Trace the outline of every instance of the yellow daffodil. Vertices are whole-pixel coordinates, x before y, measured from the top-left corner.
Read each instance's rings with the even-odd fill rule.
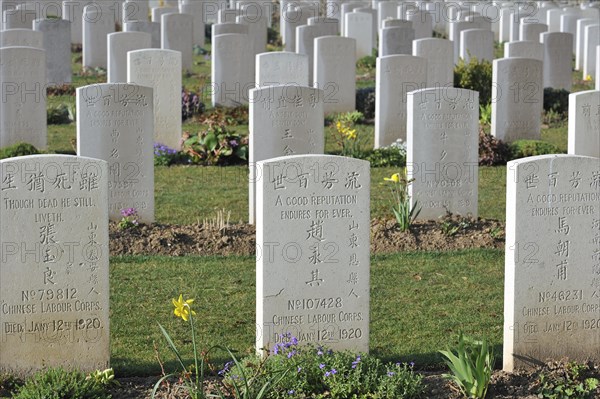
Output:
[[[356,130],[347,130],[346,129],[345,134],[348,139],[355,139],[356,137]]]
[[[390,178],[384,178],[385,181],[391,181],[395,183],[398,183],[400,181],[400,177],[398,173],[394,173]]]
[[[591,81],[592,79],[591,75],[588,74],[584,79],[584,81]]]
[[[178,300],[172,298],[172,302],[175,308],[174,311],[175,316],[181,318],[185,321],[188,321],[190,313],[193,315],[197,314],[191,309],[191,305],[195,299],[188,299],[184,301],[181,293]]]
[[[337,121],[336,126],[336,127],[338,131],[341,130],[342,126],[341,122],[339,121]]]

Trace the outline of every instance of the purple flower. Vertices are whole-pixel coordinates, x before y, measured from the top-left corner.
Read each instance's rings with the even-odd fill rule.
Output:
[[[331,369],[331,370],[326,372],[324,376],[327,377],[333,376],[333,375],[337,373],[337,370],[335,369]]]
[[[324,355],[323,354],[322,350],[321,349],[320,347],[317,351],[317,355],[320,356]]]
[[[325,364],[321,364],[323,363],[319,364],[319,368],[322,369],[325,367]]]
[[[137,209],[135,208],[125,208],[120,210],[120,212],[123,217],[127,217],[136,216],[137,214]]]
[[[222,376],[228,372],[229,371],[229,367],[234,363],[230,361],[225,364],[223,369],[218,372],[218,374]]]
[[[292,357],[297,353],[295,352],[297,351],[294,350],[290,351],[287,355],[287,357],[288,359]]]
[[[293,390],[289,390],[288,393],[288,395],[292,395],[296,392]]]
[[[361,357],[359,356],[358,355],[356,359],[353,363],[352,361],[352,369],[355,369],[360,362],[361,361]]]
[[[237,141],[235,140],[230,140],[229,144],[233,147],[237,147],[239,145]]]
[[[391,376],[395,375],[395,373],[391,371],[388,371],[387,376],[389,377],[393,377]]]
[[[411,361],[409,364],[409,365],[411,368],[415,366],[415,363]]]
[[[297,373],[300,373],[302,369],[302,367],[298,366],[297,371]]]

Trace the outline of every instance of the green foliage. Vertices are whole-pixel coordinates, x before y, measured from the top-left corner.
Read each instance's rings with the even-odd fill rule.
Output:
[[[62,85],[55,85],[47,87],[46,92],[48,97],[49,96],[62,96],[66,95],[73,96],[76,94],[76,88],[74,85],[68,84],[64,84]]]
[[[489,126],[491,125],[492,108],[491,103],[489,103],[484,105],[480,105],[480,112],[479,121],[480,125]]]
[[[82,373],[78,371],[67,371],[61,368],[52,368],[37,374],[23,385],[18,391],[14,397],[16,399],[108,399],[111,397],[105,389],[105,385],[93,378],[88,378]]]
[[[225,124],[219,123],[210,126],[194,135],[185,134],[182,152],[188,155],[193,163],[204,165],[228,165],[239,164],[247,162],[248,152],[248,137],[231,130]]]
[[[125,230],[137,228],[139,225],[138,218],[139,216],[136,208],[126,208],[119,210],[122,217],[118,224],[118,229]]]
[[[445,236],[451,237],[457,234],[459,231],[468,229],[472,225],[472,221],[468,218],[463,217],[456,215],[454,215],[447,211],[446,215],[442,219],[440,223],[440,227]]]
[[[510,147],[512,159],[524,158],[525,157],[549,154],[556,154],[561,153],[557,146],[547,142],[538,140],[518,140],[511,143]]]
[[[464,59],[460,59],[454,70],[454,86],[458,88],[470,89],[479,92],[479,101],[480,105],[486,106],[491,103],[492,73],[492,64],[486,60],[478,61],[476,57],[471,57],[469,63],[465,63]]]
[[[592,377],[593,369],[591,365],[579,364],[575,362],[571,362],[564,365],[564,367],[552,370],[547,374],[543,373],[539,375],[538,381],[539,389],[537,393],[539,398],[554,399],[567,399],[572,398],[585,399],[598,397],[600,382],[598,378]]]
[[[203,113],[205,109],[204,103],[200,99],[200,98],[196,93],[188,91],[182,88],[182,122],[196,115]]]
[[[382,148],[374,149],[365,155],[364,159],[370,162],[370,167],[402,167],[406,166],[406,151],[398,147],[386,147]]]
[[[358,89],[356,92],[356,110],[363,114],[364,118],[369,120],[374,119],[375,115],[375,87],[368,87],[366,88]]]
[[[11,394],[11,393],[16,391],[19,387],[23,385],[23,381],[10,374],[1,373],[0,376],[0,397],[3,397]]]
[[[72,107],[65,104],[61,104],[59,105],[49,106],[47,110],[47,123],[56,125],[59,124],[68,124],[75,121],[75,111]]]
[[[169,166],[173,164],[178,162],[185,163],[188,159],[188,157],[174,149],[167,146],[159,143],[154,143],[154,166]]]
[[[494,363],[494,356],[492,347],[489,346],[486,339],[479,341],[466,337],[461,332],[459,336],[458,346],[455,350],[439,351],[445,358],[445,362],[453,374],[444,374],[444,377],[454,382],[459,388],[465,397],[481,399],[485,398],[488,390]]]
[[[361,138],[354,125],[363,118],[363,115],[357,111],[338,114],[335,118],[334,129],[332,133],[336,142],[341,149],[341,156],[360,158],[362,154],[360,147]]]
[[[562,89],[556,89],[547,87],[549,88],[544,88],[543,105],[544,111],[553,111],[560,114],[564,115],[568,114],[569,91]]]
[[[0,149],[0,159],[37,154],[41,153],[32,145],[24,142],[20,142],[10,146]]]
[[[265,360],[255,357],[247,358],[231,367],[231,362],[219,373],[225,376],[224,382],[227,387],[245,380],[253,382],[256,388],[250,397],[254,398],[260,393],[257,389],[263,386],[265,381],[273,381],[271,390],[265,397],[271,399],[314,397],[319,398],[331,397],[336,398],[418,398],[423,392],[422,376],[414,373],[411,366],[399,363],[384,365],[379,359],[363,354],[357,355],[350,352],[335,352],[321,347],[299,346],[296,338],[288,335],[283,337],[283,341],[275,345],[271,354]],[[241,396],[233,394],[237,399]]]
[[[357,69],[362,69],[367,71],[371,71],[375,69],[376,67],[376,61],[377,57],[372,55],[368,55],[370,56],[365,56],[357,60],[357,61],[356,65]]]
[[[486,133],[482,130],[479,131],[479,166],[488,166],[505,165],[511,158],[512,153],[509,145],[491,135]]]
[[[419,214],[421,209],[416,200],[413,208],[410,204],[410,197],[408,193],[408,188],[414,179],[408,180],[405,169],[403,174],[395,173],[389,178],[384,178],[384,181],[390,182],[390,188],[392,199],[392,203],[391,208],[395,217],[400,230],[403,232],[409,229],[411,225]]]

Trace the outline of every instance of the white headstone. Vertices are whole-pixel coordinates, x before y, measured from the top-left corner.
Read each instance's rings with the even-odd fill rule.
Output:
[[[182,86],[181,77],[181,54],[177,51],[154,49],[132,51],[128,53],[128,72],[127,81],[134,84],[153,88],[154,102],[153,108],[154,116],[154,142],[162,144],[179,151],[182,137],[181,116],[181,90]]]
[[[148,21],[148,17],[150,12],[149,5],[148,1],[144,0],[128,0],[123,3],[122,18],[122,23],[124,24],[131,21]]]
[[[591,76],[592,79],[596,78],[595,73],[596,48],[600,43],[600,23],[595,25],[589,25],[585,27],[584,32],[584,45],[583,68],[583,77]]]
[[[261,184],[260,180],[263,176],[257,166],[257,162],[282,156],[313,154],[324,154],[324,134],[323,91],[315,88],[290,85],[280,85],[250,90],[249,131],[249,162],[250,168],[249,191],[249,223],[254,225],[256,212],[260,211],[256,206],[256,185]]]
[[[2,7],[3,23],[3,29],[31,29],[33,21],[39,17],[35,9],[31,9],[17,6],[17,8],[10,7],[7,9]]]
[[[281,22],[281,33],[282,39],[284,46],[284,50],[288,52],[296,50],[296,28],[299,26],[307,25],[308,15],[299,8],[295,8],[289,9],[283,14],[285,20]]]
[[[543,62],[538,60],[526,58],[504,58],[493,60],[492,97],[492,115],[491,134],[498,139],[510,142],[521,139],[540,139],[541,115],[543,107]]]
[[[255,61],[250,39],[248,35],[242,34],[223,34],[221,35],[213,36],[211,72],[212,80],[212,90],[211,97],[213,106],[235,107],[248,103],[248,91],[255,86]]]
[[[543,67],[544,71],[543,88],[550,87],[556,89],[564,89],[571,92],[572,84],[572,71],[571,67],[572,63],[572,36],[570,33],[556,32],[550,33],[541,33],[541,41],[544,47],[544,62]]]
[[[296,29],[296,48],[294,52],[307,55],[309,59],[309,85],[312,85],[314,80],[313,78],[314,52],[314,39],[323,36],[330,36],[338,34],[334,30],[335,26],[332,24],[319,24],[315,25],[308,25],[298,26]]]
[[[412,27],[412,22],[407,20],[401,19],[387,19],[383,21],[382,22],[382,28],[393,27],[400,27],[411,28],[414,30]]]
[[[544,60],[544,46],[542,43],[530,41],[519,41],[515,42],[504,42],[504,57],[507,58],[521,57],[524,58],[531,58],[536,59],[542,61]]]
[[[362,7],[353,9],[352,13],[358,13],[369,14],[371,17],[371,39],[372,37],[371,48],[373,49],[377,49],[377,38],[378,34],[377,21],[377,10],[370,7]]]
[[[138,32],[147,33],[151,35],[151,43],[149,47],[159,49],[161,46],[161,24],[157,22],[145,21],[129,21],[124,24],[124,32]]]
[[[425,88],[427,81],[427,59],[419,57],[406,55],[391,55],[393,56],[378,57],[376,67],[376,92],[375,115],[375,148],[387,146],[399,139],[406,141],[407,135],[406,129],[407,119],[407,92]]]
[[[1,330],[0,335],[0,372],[21,375],[52,367],[74,368],[88,372],[109,368],[109,274],[107,166],[104,161],[80,157],[57,155],[39,155],[13,158],[0,161],[1,198],[2,208],[0,230],[0,297],[4,310],[0,315]]]
[[[500,42],[510,41],[510,30],[511,26],[510,22],[514,17],[513,11],[512,7],[500,8],[500,19],[499,34]]]
[[[242,15],[242,11],[238,9],[224,9],[218,11],[218,23],[235,23],[238,16]]]
[[[153,22],[162,23],[162,15],[170,13],[179,13],[179,8],[175,7],[156,7],[151,9],[151,15],[152,13],[151,20]]]
[[[379,32],[379,47],[378,56],[394,55],[401,54],[406,54],[410,55],[412,51],[413,40],[415,40],[415,30],[410,27],[384,27]]]
[[[581,17],[575,14],[567,14],[561,16],[560,27],[560,32],[568,33],[572,35],[572,39],[573,41],[571,45],[572,53],[575,56],[575,40],[577,32],[577,22]]]
[[[540,42],[540,34],[544,33],[548,31],[548,26],[544,24],[536,23],[521,23],[520,27],[519,36],[519,41],[525,41]]]
[[[244,14],[236,18],[236,22],[243,24],[248,26],[248,35],[251,41],[253,56],[255,56],[266,51],[268,30],[267,23],[267,19],[265,16],[249,14],[244,10]]]
[[[63,11],[62,9],[63,19],[67,20],[71,22],[71,44],[83,44],[83,27],[82,23],[83,19],[83,11],[85,6],[92,2],[92,0],[67,0],[62,2]]]
[[[193,44],[204,48],[205,42],[205,33],[204,14],[205,4],[204,0],[199,2],[195,2],[183,4],[179,4],[179,9],[182,14],[192,15],[193,21]]]
[[[479,93],[475,91],[448,87],[422,89],[408,93],[407,144],[407,179],[415,179],[409,186],[411,208],[422,208],[417,218],[425,220],[436,220],[450,213],[477,218],[478,212],[478,153],[479,131]]]
[[[394,1],[381,1],[377,3],[378,17],[378,26],[377,24],[378,29],[384,28],[383,23],[386,19],[395,19],[397,15],[397,9],[398,3]],[[411,26],[412,28],[412,21]]]
[[[463,30],[472,29],[476,29],[476,26],[472,22],[460,21],[456,21],[458,22],[453,22],[449,24],[450,28],[450,39],[454,45],[454,63],[457,64],[460,58],[460,47],[461,41],[460,39],[461,35],[460,35]]]
[[[269,85],[291,85],[308,86],[308,56],[291,52],[268,52],[256,55],[256,82],[259,87],[263,87]]]
[[[584,30],[586,26],[596,24],[597,20],[589,18],[578,19],[577,24],[575,40],[575,51],[576,55],[575,60],[575,70],[580,71],[583,65],[584,41]]]
[[[596,68],[595,73],[596,71],[595,88],[596,90],[600,90],[600,45],[596,45]]]
[[[71,54],[71,45],[70,41],[71,35],[70,28],[71,22],[60,19],[38,19],[33,22],[33,29],[43,34],[43,47],[46,51],[46,76],[48,84],[55,84],[59,85],[71,83],[72,79]]]
[[[600,361],[600,336],[596,330],[600,313],[600,262],[598,250],[600,243],[600,164],[598,158],[563,155],[545,155],[510,161],[507,166],[506,237],[503,367],[506,372],[525,367],[532,368],[547,361],[568,358],[571,362]]]
[[[562,16],[564,12],[563,10],[558,8],[553,8],[555,9],[549,9],[547,12],[546,23],[548,26],[548,32],[560,32],[560,20],[561,14]]]
[[[445,39],[431,38],[413,40],[412,55],[427,59],[427,87],[437,87],[435,86],[452,87],[454,84],[454,79],[453,72],[454,68],[453,57],[453,45],[451,41]]]
[[[257,205],[257,296],[256,303],[257,327],[256,346],[259,353],[262,348],[269,349],[289,333],[301,344],[309,343],[324,345],[335,350],[351,350],[355,352],[367,352],[369,348],[369,270],[370,176],[369,163],[363,160],[325,155],[312,155],[275,158],[258,163],[263,175],[258,182]]]
[[[369,3],[367,2],[349,1],[351,2],[342,2],[341,7],[341,11],[339,19],[340,23],[339,27],[340,29],[339,33],[343,35],[343,33],[345,30],[345,16],[347,13],[351,13],[354,9],[361,8],[369,7]]]
[[[153,139],[154,125],[152,88],[120,83],[118,84],[96,84],[77,88],[77,155],[105,160],[108,164],[109,197],[108,202],[109,218],[114,221],[122,220],[121,209],[136,208],[139,222],[150,223],[154,222],[154,186]]]
[[[44,48],[44,41],[43,34],[40,32],[34,31],[30,29],[11,29],[2,31],[0,35],[0,47],[12,47],[16,46],[21,47],[27,47]]]
[[[0,82],[2,82],[2,101],[0,101],[0,148],[20,142],[25,142],[31,144],[39,149],[45,149],[47,144],[46,85],[46,59],[45,50],[37,48],[25,47],[5,47],[0,49]]]
[[[92,3],[84,8],[83,17],[83,68],[97,68],[95,67],[107,68],[107,35],[115,31],[114,17],[110,15],[111,11],[106,6],[96,3]]]
[[[359,59],[365,56],[370,56],[372,52],[372,44],[373,40],[372,33],[372,18],[371,14],[355,12],[345,14],[344,31],[343,36],[357,40],[356,41],[356,57]]]
[[[417,11],[413,12],[407,12],[405,18],[410,21],[411,21],[415,30],[415,39],[431,38],[433,33],[433,18],[430,12],[424,11]]]
[[[355,110],[356,106],[356,52],[355,48],[356,44],[354,39],[335,36],[323,36],[315,39],[314,64],[314,86],[324,91],[323,105],[325,114],[337,112],[351,112]]]
[[[247,36],[249,30],[248,26],[240,23],[233,23],[229,22],[227,23],[222,23],[212,24],[211,29],[211,38],[217,35],[226,34],[246,34]]]
[[[574,155],[591,156],[600,158],[600,90],[590,90],[569,94],[568,136],[568,153]]]
[[[460,57],[464,59],[468,63],[474,56],[479,62],[484,61],[493,61],[494,41],[493,33],[491,30],[473,29],[467,29],[460,32]]]
[[[108,64],[107,83],[127,83],[127,52],[136,50],[147,49],[151,47],[151,35],[143,32],[118,32],[107,35],[108,55]]]
[[[162,14],[161,31],[161,48],[164,49],[178,51],[182,53],[182,69],[188,71],[192,71],[193,63],[193,16],[186,14],[172,13]]]

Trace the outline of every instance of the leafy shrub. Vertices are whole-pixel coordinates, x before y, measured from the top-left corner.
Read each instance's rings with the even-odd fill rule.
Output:
[[[479,110],[480,108],[479,125],[490,126],[491,124],[492,107],[491,104],[487,104],[485,105],[480,105]]]
[[[60,96],[67,95],[74,96],[76,93],[76,87],[72,85],[68,84],[64,84],[62,85],[50,86],[46,88],[47,94],[47,96]]]
[[[247,162],[248,150],[248,136],[244,137],[238,133],[229,129],[225,124],[214,124],[194,135],[187,133],[184,134],[184,140],[182,152],[188,155],[193,163],[205,165],[227,165],[238,164]]]
[[[20,399],[108,399],[111,397],[106,391],[104,386],[94,378],[86,379],[85,375],[78,371],[67,371],[61,368],[47,370],[39,373],[25,383],[18,391],[14,398]]]
[[[356,110],[361,113],[365,119],[375,119],[375,100],[376,96],[374,87],[369,87],[356,90]]]
[[[384,365],[380,360],[368,355],[357,355],[350,352],[334,352],[321,347],[305,346],[300,347],[294,337],[287,336],[282,343],[276,344],[271,355],[264,360],[254,357],[244,359],[239,364],[233,365],[229,362],[219,374],[224,375],[225,387],[230,386],[244,376],[249,376],[257,390],[251,397],[257,397],[259,388],[267,381],[277,378],[271,390],[266,397],[272,399],[313,397],[348,398],[417,398],[423,391],[422,376],[413,372],[411,365],[397,363]]]
[[[348,157],[360,158],[362,154],[360,144],[362,137],[355,127],[356,123],[363,118],[362,113],[355,111],[349,112],[337,114],[335,120],[334,129],[332,132],[334,138],[336,142],[341,149],[341,153],[340,155]]]
[[[465,63],[464,59],[460,59],[454,70],[454,86],[458,88],[470,89],[479,92],[479,104],[485,106],[491,103],[492,75],[492,64],[486,60],[478,61],[475,57],[471,57],[469,63]]]
[[[193,92],[189,92],[183,89],[182,90],[182,122],[194,116],[202,113],[205,109],[205,105],[200,100],[199,96]]]
[[[370,167],[402,167],[406,166],[406,151],[403,152],[397,148],[389,147],[385,147],[372,150],[366,155],[364,159],[370,162]]]
[[[371,71],[375,69],[376,67],[376,61],[377,57],[372,55],[368,56],[365,56],[357,60],[357,61],[356,65],[357,69],[362,69],[367,71]]]
[[[483,130],[480,130],[479,135],[479,166],[486,166],[505,165],[511,158],[511,151],[510,146],[501,140],[496,138],[490,134],[486,134]]]
[[[65,104],[60,104],[60,105],[48,107],[47,112],[47,123],[56,125],[63,124],[69,124],[75,120],[75,113],[72,107]]]
[[[556,154],[561,152],[558,147],[550,143],[544,141],[534,140],[518,140],[511,143],[510,146],[511,151],[512,159],[524,158],[525,157],[549,154]]]
[[[247,125],[249,122],[248,106],[240,106],[232,108],[220,107],[215,108],[208,112],[203,114],[199,119],[199,123],[207,125],[214,125],[225,124],[230,126],[241,125]]]
[[[552,111],[564,115],[568,114],[568,103],[569,91],[564,89],[544,88],[543,104],[543,108],[545,112]]]
[[[10,146],[0,149],[0,159],[22,156],[38,154],[40,153],[34,146],[28,143],[20,142]]]
[[[580,399],[597,398],[600,393],[600,382],[591,364],[579,364],[575,362],[570,363],[550,365],[549,370],[540,374],[537,383],[539,386],[537,394],[539,398],[556,399],[562,399],[575,398]]]

